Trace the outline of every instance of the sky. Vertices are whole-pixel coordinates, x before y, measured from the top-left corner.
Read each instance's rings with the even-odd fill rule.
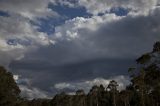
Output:
[[[128,68],[135,64],[135,59],[142,55],[144,53],[151,51],[154,42],[159,41],[160,37],[160,0],[0,0],[0,65],[5,66],[9,71],[13,73],[15,79],[21,90],[21,95],[28,98],[45,98],[53,96],[57,93],[64,91],[71,94],[77,90],[83,88],[86,92],[94,85],[102,84],[106,87],[111,79],[115,79],[119,84],[119,89],[123,89],[129,82],[128,74],[127,72]]]

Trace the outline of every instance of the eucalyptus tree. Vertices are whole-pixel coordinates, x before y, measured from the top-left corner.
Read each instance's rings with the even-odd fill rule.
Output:
[[[113,106],[117,106],[116,103],[116,97],[118,84],[115,80],[111,80],[109,83],[107,88],[109,89],[112,94],[113,98]]]
[[[13,78],[13,75],[9,72],[6,71],[5,68],[0,66],[0,106],[16,106],[18,104],[19,100],[20,89],[19,88]]]

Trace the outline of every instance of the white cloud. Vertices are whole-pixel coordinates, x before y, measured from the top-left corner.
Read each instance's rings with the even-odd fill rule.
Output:
[[[12,15],[14,16],[6,17],[0,17],[1,22],[0,25],[1,29],[0,30],[0,39],[3,40],[13,39],[17,39],[20,41],[17,41],[18,44],[23,46],[24,45],[28,45],[22,42],[27,42],[27,40],[30,45],[30,43],[33,44],[38,44],[45,45],[49,43],[49,40],[47,34],[42,32],[38,32],[35,26],[34,26],[29,22],[30,21],[22,17],[20,17],[17,15]],[[18,47],[16,46],[15,46],[13,47]]]
[[[8,11],[9,12],[13,12],[10,17],[0,17],[1,22],[0,25],[0,50],[2,55],[1,59],[4,60],[8,60],[2,58],[7,57],[11,57],[11,59],[9,60],[18,59],[16,60],[23,58],[26,52],[40,45],[44,45],[55,44],[56,40],[64,39],[67,40],[72,40],[77,38],[77,44],[82,45],[80,44],[86,42],[88,46],[92,46],[89,48],[96,46],[94,41],[88,41],[88,40],[93,38],[94,36],[103,25],[107,25],[107,24],[119,22],[125,18],[128,19],[125,17],[133,17],[131,16],[119,17],[113,14],[106,14],[102,16],[94,16],[90,18],[78,17],[75,18],[67,21],[64,25],[59,26],[55,28],[55,34],[53,34],[53,38],[49,37],[46,33],[40,32],[37,31],[35,26],[31,25],[28,19],[25,18],[41,17],[38,13],[47,13],[46,10],[48,11],[48,3],[51,2],[56,4],[54,0],[33,0],[35,1],[29,0],[23,1],[23,2],[19,0],[9,1],[11,0],[8,0],[4,1],[0,1],[0,10]],[[84,0],[80,0],[79,2],[81,5],[88,4],[86,5],[88,9],[91,7],[98,6],[94,8],[97,11],[99,11],[100,7],[110,8],[117,4],[121,4],[123,5],[127,2],[125,0],[121,1],[116,1],[112,3],[111,2],[110,0],[103,0],[100,2],[96,0],[95,1],[89,0],[88,1]],[[150,2],[146,0],[141,0],[141,2],[145,4],[144,5],[144,7],[148,8],[152,7],[158,2],[155,0],[151,0]],[[133,7],[137,7],[135,5],[140,5],[137,1],[133,1],[129,0],[129,5],[133,4],[133,6]],[[65,5],[69,3],[73,4],[69,1],[62,0],[58,2],[60,2]],[[15,41],[13,42],[16,44],[10,45],[6,42],[11,39]],[[159,27],[155,27],[157,28],[153,28],[154,32],[158,32],[159,31]],[[107,42],[111,42],[113,37],[117,35],[114,34],[112,38],[108,38]],[[105,27],[109,30],[114,30],[116,33],[116,30],[107,27],[110,27],[108,26]],[[99,53],[104,51],[99,49]],[[44,14],[41,16],[49,16]],[[147,6],[149,2],[150,4],[151,5]],[[106,4],[108,5],[106,6],[102,6]],[[15,54],[11,54],[12,51]],[[3,64],[8,62],[7,61],[3,63]],[[6,52],[10,52],[10,53],[6,53]],[[91,9],[92,10],[94,11],[94,9]],[[97,50],[97,47],[96,49],[93,50]],[[142,6],[139,7],[143,7],[141,3]],[[7,54],[7,56],[3,56],[6,55]],[[108,36],[110,35],[105,35]]]
[[[65,82],[56,84],[55,85],[54,87],[57,89],[61,89],[61,90],[66,88],[70,88],[71,89],[75,88],[75,86],[69,83],[66,83]]]
[[[27,98],[28,99],[44,98],[49,98],[48,94],[46,94],[48,93],[38,88],[34,87],[33,87],[31,83],[32,83],[31,80],[31,79],[26,78],[22,78],[21,75],[13,75],[13,77],[19,87],[21,91],[20,95],[23,97]]]
[[[153,8],[158,4],[158,0],[100,0],[102,1],[96,0],[79,0],[79,5],[86,7],[86,8],[88,12],[97,15],[95,14],[101,13],[105,13],[105,12],[110,10],[111,8],[122,7],[127,9],[128,8],[133,10],[131,11],[134,11],[139,12],[144,14],[148,13],[149,10]]]
[[[21,96],[26,98],[29,99],[43,98],[48,98],[47,93],[48,92],[46,92],[34,87],[30,87],[23,85],[19,85],[21,92]]]
[[[48,8],[48,4],[51,2],[54,3],[54,0],[24,0],[26,1],[18,0],[1,0],[0,3],[0,10],[6,11],[10,13],[18,14],[22,15],[22,16],[27,18],[32,19],[39,17],[43,18],[52,16],[56,16],[58,15],[57,13],[53,11]]]
[[[52,44],[55,42],[49,38],[47,34],[42,32],[38,32],[36,28],[30,23],[28,19],[21,17],[18,15],[13,15],[9,17],[0,17],[1,22],[0,23],[0,55],[1,53],[0,59],[4,61],[0,61],[0,64],[6,66],[9,62],[13,60],[17,60],[23,58],[25,54],[26,53],[32,51],[30,50],[34,50],[39,46],[43,46],[47,45]]]
[[[96,31],[99,27],[105,23],[106,24],[108,23],[117,21],[123,18],[123,17],[116,16],[115,14],[106,14],[102,16],[94,16],[90,18],[77,17],[73,19],[66,21],[64,25],[55,27],[55,34],[56,38],[66,39],[64,38],[71,40],[69,39],[73,39],[84,36],[85,35],[81,35],[80,33],[82,28],[82,30],[84,29],[90,31]]]
[[[53,0],[24,0],[26,1],[18,0],[1,0],[0,3],[0,11],[3,11],[9,13],[9,16],[7,17],[0,16],[0,21],[1,19],[0,26],[0,59],[4,61],[0,61],[0,65],[2,65],[6,66],[13,60],[18,60],[23,59],[26,53],[34,50],[38,47],[40,46],[44,46],[52,44],[55,44],[55,41],[49,38],[47,34],[42,32],[40,32],[38,31],[36,26],[35,26],[30,23],[31,19],[33,21],[39,21],[35,19],[39,18],[56,17],[59,15],[57,13],[48,8],[49,3],[55,3],[55,1]]]
[[[19,78],[19,75],[13,75],[13,79],[17,82]]]
[[[0,10],[9,12],[12,15],[9,17],[0,17],[0,60],[0,64],[7,65],[14,60],[19,60],[19,63],[25,63],[27,59],[30,60],[34,60],[27,63],[31,66],[24,70],[31,74],[36,80],[39,79],[39,75],[34,73],[37,68],[38,70],[38,74],[41,70],[42,75],[48,75],[44,81],[43,85],[51,80],[56,82],[60,76],[67,79],[65,74],[66,70],[66,66],[69,64],[78,64],[84,62],[88,60],[101,59],[125,59],[132,58],[149,50],[152,45],[154,41],[160,38],[159,36],[157,36],[160,32],[160,22],[159,24],[160,13],[159,9],[154,8],[158,0],[114,0],[116,1],[108,0],[101,0],[101,2],[97,0],[79,0],[79,5],[86,7],[88,12],[96,15],[103,12],[108,11],[113,7],[119,7],[130,8],[135,11],[140,12],[137,16],[132,13],[126,16],[120,17],[113,14],[106,14],[102,16],[94,16],[90,18],[79,17],[66,21],[63,25],[56,27],[55,34],[49,37],[46,33],[41,32],[37,31],[35,26],[31,25],[29,21],[38,18],[43,18],[57,15],[56,13],[47,8],[49,0],[27,0],[23,1],[19,0],[2,0],[0,3]],[[92,80],[79,82],[69,82],[59,83],[54,86],[58,89],[62,89],[69,88],[73,89],[86,88],[88,91],[92,85],[102,83],[106,86],[110,80],[101,78],[97,78]],[[42,90],[42,95],[40,94],[41,90],[37,89],[37,88],[21,85],[21,89],[25,92],[23,93],[31,97],[39,97],[37,96],[46,97]],[[36,54],[28,54],[25,59],[25,54],[29,52],[34,50],[42,46],[38,51],[34,52]],[[120,82],[120,87],[124,87],[123,79],[123,76],[116,79]],[[72,2],[71,5],[68,1],[62,0],[60,1],[64,5],[68,5],[73,8]],[[57,44],[54,49],[52,46],[46,47],[51,44]],[[63,65],[61,71],[56,66],[60,66]],[[85,77],[85,72],[84,72],[80,77]],[[104,71],[100,70],[96,67],[98,71],[104,73]],[[11,39],[10,45],[6,42]],[[55,66],[55,70],[49,69]],[[27,73],[22,70],[21,69],[21,73]],[[154,11],[150,11],[153,7]],[[146,15],[140,14],[144,12]],[[93,63],[90,67],[94,67]],[[18,63],[14,62],[15,64],[19,65]],[[85,70],[86,74],[88,70]],[[103,74],[97,74],[101,76]],[[55,80],[53,76],[53,75],[55,75]],[[24,59],[20,61],[23,57]],[[80,78],[78,76],[77,80]],[[42,64],[38,64],[42,62]],[[84,65],[88,65],[87,63]]]
[[[92,80],[83,81],[79,82],[72,82],[66,83],[68,82],[59,83],[55,84],[54,87],[55,88],[58,90],[62,90],[67,89],[75,90],[75,91],[79,89],[84,89],[87,93],[91,88],[92,86],[97,85],[98,85],[98,86],[102,84],[106,89],[108,85],[111,80],[113,80],[117,81],[119,85],[118,88],[120,90],[125,89],[126,85],[128,85],[130,82],[128,77],[124,76],[120,75],[122,76],[118,76],[108,79],[100,78],[96,78]]]
[[[102,16],[94,16],[90,18],[79,17],[66,21],[64,25],[59,26],[55,28],[55,32],[54,37],[57,37],[54,39],[58,39],[73,41],[74,45],[76,45],[79,50],[83,50],[86,53],[90,52],[92,54],[96,53],[95,54],[111,58],[121,58],[136,57],[142,53],[142,49],[136,46],[139,45],[143,48],[150,47],[152,47],[153,43],[160,37],[156,35],[160,32],[159,27],[160,29],[159,21],[158,19],[159,15],[157,14],[159,10],[155,10],[150,12],[147,16],[141,15],[136,15],[136,16],[132,14],[125,16],[117,16],[114,14],[106,14]],[[90,57],[92,55],[88,55],[86,58]],[[143,40],[145,44],[141,44],[142,42]],[[81,54],[83,54],[82,51]]]
[[[62,5],[68,6],[69,7],[74,8],[78,6],[77,3],[78,0],[59,0],[55,1],[55,4],[59,4],[58,3]]]

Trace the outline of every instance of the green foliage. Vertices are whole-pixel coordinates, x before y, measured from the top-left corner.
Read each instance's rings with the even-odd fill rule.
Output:
[[[137,63],[141,64],[145,64],[150,61],[151,57],[149,53],[143,55],[135,61],[137,61]]]
[[[15,106],[17,104],[18,100],[17,97],[18,99],[20,91],[19,89],[13,78],[13,75],[9,72],[8,72],[2,67],[0,67],[0,106]]]
[[[153,52],[160,52],[160,42],[156,42],[153,47]]]

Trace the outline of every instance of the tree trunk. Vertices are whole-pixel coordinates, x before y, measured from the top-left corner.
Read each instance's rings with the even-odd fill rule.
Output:
[[[158,101],[156,105],[159,106],[159,105]]]
[[[124,101],[125,106],[127,106],[126,100],[125,103]]]
[[[116,102],[115,91],[113,91],[113,105],[116,106]]]
[[[142,89],[142,96],[141,94],[142,98],[141,96],[142,100],[142,106],[145,106],[144,95],[144,91]]]

